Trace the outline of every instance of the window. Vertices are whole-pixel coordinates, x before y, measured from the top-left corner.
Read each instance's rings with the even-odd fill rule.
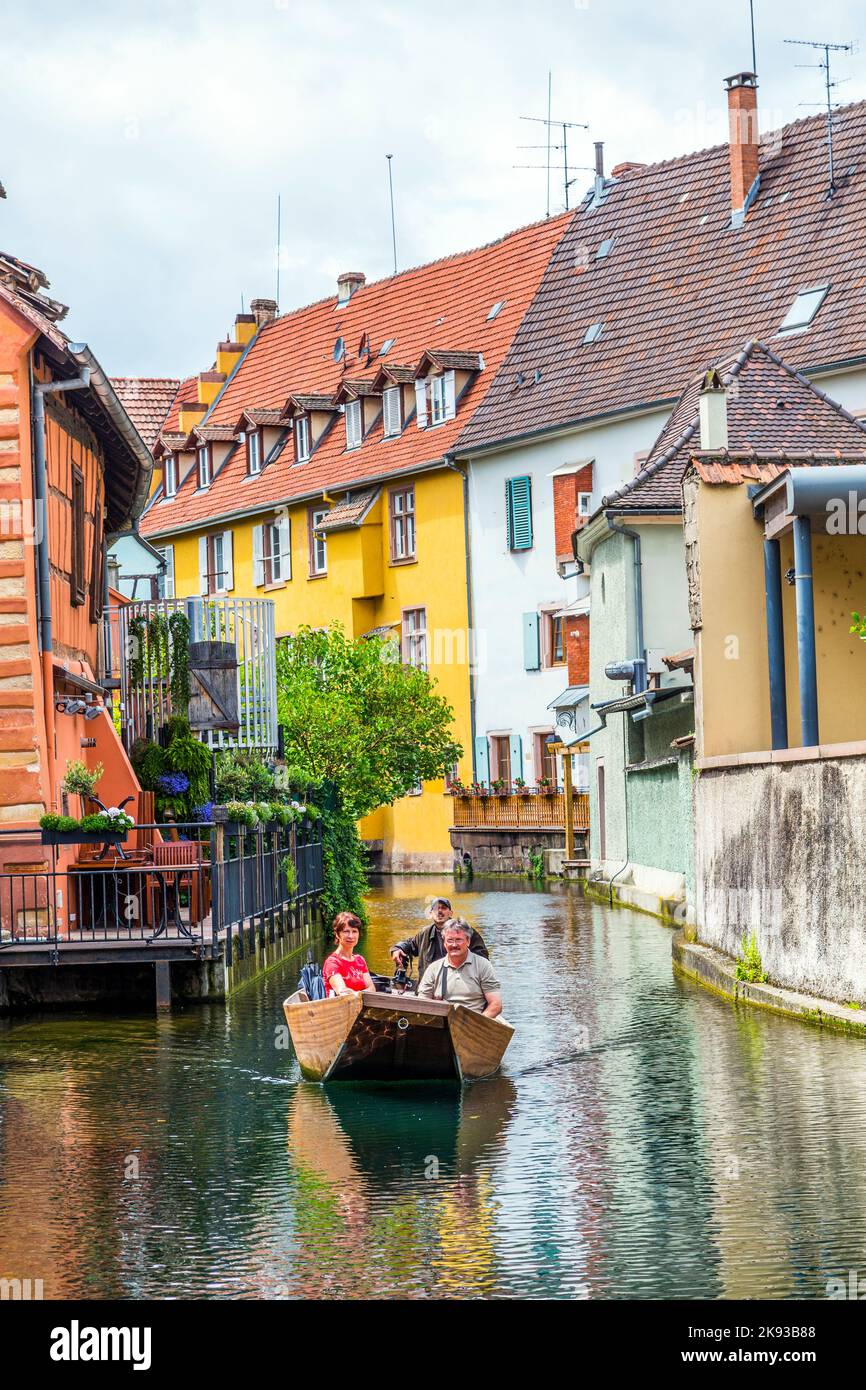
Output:
[[[390,531],[390,554],[392,563],[415,559],[415,512],[414,487],[392,490],[389,497]]]
[[[257,475],[261,472],[262,460],[262,436],[259,430],[247,432],[247,451],[248,471],[251,476]]]
[[[588,492],[578,492],[578,504],[577,513],[579,517],[589,517],[591,510],[591,506],[592,494]]]
[[[454,371],[450,370],[443,374],[417,380],[415,384],[417,424],[419,428],[426,428],[428,424],[434,426],[456,416],[456,392]]]
[[[363,440],[362,403],[359,399],[347,402],[345,411],[346,443],[347,449],[354,449],[360,446]]]
[[[399,435],[402,429],[402,389],[399,385],[385,389],[383,395],[383,428],[385,437],[393,437]]]
[[[174,549],[173,544],[158,549],[164,563],[164,569],[160,577],[159,585],[161,598],[173,598],[175,594]]]
[[[513,551],[523,551],[533,547],[531,477],[525,476],[506,480],[506,515],[508,548]]]
[[[614,238],[610,237],[602,241],[599,246],[596,253],[596,259],[602,259],[607,257],[612,249],[614,242]]]
[[[256,586],[282,584],[291,578],[290,518],[284,514],[279,516],[272,522],[267,522],[253,528],[253,552],[254,582]]]
[[[382,344],[379,350],[378,356],[381,357],[388,353],[394,346],[396,339],[392,337],[385,340]]]
[[[427,643],[426,609],[403,610],[403,659],[405,664],[427,671]]]
[[[71,503],[72,515],[71,554],[71,604],[78,607],[85,602],[85,493],[83,473],[73,464],[72,469]]]
[[[166,498],[172,498],[176,495],[177,489],[177,459],[176,454],[172,453],[165,456],[164,461],[164,493]]]
[[[198,476],[199,488],[204,489],[210,486],[211,478],[211,462],[209,445],[205,444],[198,447]]]
[[[308,460],[310,456],[310,422],[308,416],[297,416],[294,422],[294,439],[295,461],[300,462]]]
[[[102,501],[97,491],[93,517],[93,545],[91,571],[90,602],[90,616],[92,622],[98,622],[103,613],[105,593],[105,579],[103,521],[103,510]]]
[[[226,561],[226,546],[224,533],[217,533],[208,536],[206,540],[207,550],[207,563],[206,574],[208,595],[227,591],[228,585],[228,571]]]
[[[495,735],[490,737],[490,770],[491,782],[500,779],[510,786],[512,775],[510,761],[510,735]]]
[[[547,668],[566,664],[565,634],[564,619],[553,611],[541,612],[541,661],[542,667]]]
[[[327,514],[328,508],[311,508],[308,514],[309,544],[309,571],[310,577],[316,577],[327,573],[327,558],[326,541],[324,536],[316,533],[316,528]]]
[[[556,755],[550,752],[547,739],[553,734],[553,730],[536,732],[534,736],[534,766],[536,781],[546,778],[550,784],[555,786],[557,781],[557,774]]]
[[[601,337],[604,325],[602,321],[589,325],[585,333],[583,341],[584,345],[593,343]]]
[[[822,304],[829,290],[830,286],[826,285],[798,292],[797,296],[780,326],[779,332],[784,333],[802,329],[810,325]]]
[[[495,302],[489,311],[487,317],[487,322],[494,320],[499,314],[504,306],[506,301]]]

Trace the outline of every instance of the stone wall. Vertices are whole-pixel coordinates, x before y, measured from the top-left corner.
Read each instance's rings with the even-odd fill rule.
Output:
[[[699,940],[735,956],[745,933],[755,932],[765,971],[773,984],[839,1001],[866,1003],[866,879],[863,854],[863,831],[866,824],[866,756],[804,756],[804,750],[791,750],[763,761],[703,770],[695,781],[695,908]]]
[[[481,875],[492,873],[527,873],[530,868],[530,856],[534,853],[544,853],[555,849],[565,851],[565,831],[561,828],[541,828],[521,830],[508,830],[479,827],[475,828],[452,828],[450,833],[454,857],[453,868],[458,872],[466,872],[471,867],[471,872]],[[575,830],[575,853],[578,860],[586,857],[588,832]]]

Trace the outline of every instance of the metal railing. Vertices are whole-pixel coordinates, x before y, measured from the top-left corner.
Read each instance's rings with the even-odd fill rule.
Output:
[[[454,795],[453,825],[458,828],[470,828],[487,827],[504,829],[527,828],[565,828],[565,796],[562,790],[527,789],[519,793],[514,792],[501,794],[490,792],[486,795]],[[574,792],[573,799],[575,829],[582,830],[589,828],[589,795],[583,792]]]
[[[189,620],[189,642],[214,640],[233,644],[237,651],[238,710],[240,723],[237,735],[220,730],[205,730],[201,736],[210,747],[277,748],[276,653],[274,602],[270,600],[202,596],[129,602],[116,609],[121,658],[120,665],[122,720],[128,747],[139,737],[154,741],[173,712],[187,714],[187,710],[172,711],[170,684],[172,643],[171,617],[180,612]]]
[[[304,820],[287,827],[274,826],[251,829],[229,825],[217,828],[214,843],[213,878],[215,931],[224,941],[226,962],[229,966],[263,946],[309,924],[323,886],[323,852],[320,824]]]

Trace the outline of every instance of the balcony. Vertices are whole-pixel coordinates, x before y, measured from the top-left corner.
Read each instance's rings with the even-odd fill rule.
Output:
[[[522,793],[454,795],[454,825],[458,829],[488,828],[506,830],[565,829],[565,795],[561,789],[548,792],[537,789],[528,789]],[[586,792],[573,792],[574,830],[585,831],[589,828],[589,798]]]

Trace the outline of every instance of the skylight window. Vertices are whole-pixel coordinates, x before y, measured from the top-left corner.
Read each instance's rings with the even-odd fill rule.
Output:
[[[596,259],[599,260],[607,257],[611,250],[614,244],[614,237],[609,237],[601,242],[596,253]]]
[[[593,343],[601,337],[604,325],[602,321],[589,325],[586,331],[583,341],[584,345]]]
[[[387,354],[394,346],[396,339],[392,337],[383,342],[379,350],[378,356],[381,357]]]
[[[495,319],[499,314],[507,301],[504,300],[495,302],[489,311],[487,317],[487,321],[489,322]]]
[[[780,326],[779,333],[785,333],[803,329],[809,326],[813,321],[829,290],[829,286],[825,285],[800,291],[796,296],[792,305]]]

